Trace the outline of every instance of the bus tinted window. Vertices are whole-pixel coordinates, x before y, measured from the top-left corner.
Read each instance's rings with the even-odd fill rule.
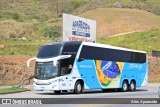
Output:
[[[81,51],[80,56],[79,58],[81,59],[85,59],[100,60],[105,60],[112,61],[125,62],[140,63],[144,63],[146,60],[146,54],[144,53],[133,52],[120,50],[113,49],[103,48],[88,46],[83,46]]]
[[[80,44],[66,44],[68,45],[64,45],[62,52],[62,55],[73,55],[70,57],[74,59],[76,55],[79,48]]]
[[[62,44],[54,44],[52,45],[46,45],[41,47],[37,56],[39,58],[48,58],[60,55],[61,51]]]
[[[71,55],[71,57],[64,60],[61,60],[61,66],[66,67],[66,71],[67,71],[65,74],[69,73],[71,69],[68,69],[69,66],[73,66],[74,61],[78,50],[81,43],[81,42],[76,43],[74,42],[70,43],[66,43],[63,47],[62,51],[62,55]]]
[[[83,46],[82,50],[81,51],[80,58],[83,59],[93,59],[92,53],[93,53],[92,51],[92,47],[87,46]]]
[[[134,62],[138,62],[142,63],[146,61],[146,55],[142,53],[134,53]]]

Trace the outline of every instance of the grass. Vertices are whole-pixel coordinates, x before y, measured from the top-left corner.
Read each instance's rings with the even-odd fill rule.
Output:
[[[0,55],[8,54],[11,55],[19,54],[26,55],[37,55],[38,51],[40,47],[41,46],[45,44],[49,43],[48,40],[42,40],[26,41],[21,41],[9,40],[5,42],[1,41],[0,40],[0,44],[4,45],[4,49],[1,49],[0,51]]]
[[[17,21],[27,22],[31,22],[33,18],[39,21],[44,22],[50,19],[51,18],[59,17],[59,14],[62,14],[60,13],[65,11],[63,10],[68,10],[69,13],[73,11],[77,8],[83,5],[88,1],[86,0],[48,0],[46,3],[46,0],[17,0],[13,1],[7,0],[0,0],[0,20],[11,19],[15,19]]]
[[[6,41],[0,40],[0,45],[4,45],[4,48],[2,49],[0,49],[0,55],[6,55],[4,54],[13,55],[17,54],[28,55],[37,55],[38,51],[40,47],[46,44],[52,43],[56,41],[59,41],[60,39],[59,37],[55,38],[49,38],[41,36],[40,35],[38,39],[37,37],[35,38],[29,38],[26,40],[25,41],[21,40],[16,40],[10,39]]]
[[[141,30],[145,30],[149,29],[153,27],[160,27],[160,16],[155,15],[151,13],[141,10],[132,9],[128,9],[108,8],[98,8],[100,9],[96,9],[88,11],[79,15],[80,16],[96,20],[97,22],[97,36],[109,36],[125,32],[137,31]],[[54,18],[52,19],[45,21],[47,22],[42,22],[33,18],[32,22],[20,22],[13,20],[8,20],[0,21],[0,39],[6,38],[9,36],[22,37],[26,37],[32,39],[38,39],[43,36],[43,32],[46,27],[54,26],[58,26],[62,27],[62,18],[57,18],[59,19]]]
[[[49,0],[46,3],[46,0],[16,0],[12,1],[8,0],[0,0],[0,20],[13,19],[14,19],[17,21],[27,22],[31,22],[33,18],[41,22],[44,22],[50,19],[51,18],[59,17],[63,12],[71,13],[75,13],[73,12],[77,10],[75,9],[81,8],[84,6],[89,6],[85,8],[83,12],[87,10],[90,10],[94,8],[100,7],[104,7],[107,5],[109,5],[111,7],[118,7],[114,5],[118,2],[119,2],[123,4],[124,8],[131,8],[142,9],[147,11],[152,12],[158,15],[160,15],[160,11],[159,13],[160,8],[160,4],[159,0],[93,0],[95,1],[87,0]],[[96,7],[94,7],[94,3],[95,4],[98,2],[98,6]],[[100,5],[99,4],[102,4],[102,6]],[[58,1],[58,5],[57,2],[57,1]]]
[[[146,51],[150,56],[152,51],[152,50],[156,50],[160,51],[160,41],[159,43],[160,37],[160,29],[151,29],[151,30],[143,32],[138,32],[136,33],[123,35],[114,37],[104,38],[98,38],[97,42],[99,43],[112,45],[122,47],[133,49]]]
[[[117,6],[115,5],[116,3],[117,2],[122,3],[123,7],[126,8],[133,8],[140,9],[155,13],[155,14],[160,15],[159,9],[160,11],[160,7],[159,4],[160,6],[160,1],[158,0],[105,0],[107,4],[112,4],[110,5]]]
[[[97,38],[98,38],[97,42],[107,44],[135,49],[147,51],[147,53],[151,54],[151,50],[156,50],[160,49],[160,45],[158,41],[160,38],[160,30],[158,29],[153,29],[149,31],[137,33],[130,34],[122,36],[117,37],[107,38],[107,36],[110,36],[116,34],[127,32],[143,30],[147,30],[153,28],[160,28],[160,16],[155,15],[151,13],[141,10],[133,9],[129,9],[107,8],[99,8],[97,9],[91,10],[84,13],[80,14],[80,16],[96,20],[97,22]],[[62,26],[62,20],[61,18],[55,19],[53,18],[52,20],[44,22],[39,22],[39,20],[32,20],[32,22],[19,22],[14,20],[10,20],[0,21],[0,45],[4,45],[4,49],[0,49],[0,55],[8,54],[12,55],[16,54],[29,55],[37,55],[39,49],[42,45],[50,43],[52,41],[57,41],[57,38],[53,39],[48,37],[43,37],[42,32],[47,27],[55,25]],[[25,41],[17,41],[10,39],[9,38],[6,42],[5,39],[9,36],[21,37],[25,37],[28,39]],[[14,14],[15,19],[20,17],[16,14]]]
[[[29,91],[29,89],[25,88],[14,87],[14,86],[10,88],[6,88],[0,89],[0,94],[3,94],[14,93],[26,91]]]
[[[152,50],[156,50],[160,51],[160,42],[159,44],[160,36],[160,29],[151,29],[151,30],[143,32],[140,32],[129,34],[113,37],[106,37],[98,38],[97,41],[98,43],[107,44],[115,46],[123,47],[133,49],[146,51],[150,56],[152,51]],[[37,55],[39,49],[41,45],[48,44],[49,42],[49,40],[45,39],[47,40],[40,41],[42,40],[28,41],[19,41],[9,40],[5,42],[1,41],[0,40],[0,44],[4,45],[5,46],[4,49],[1,49],[0,52],[1,55],[8,54],[15,55],[13,54],[31,55]]]

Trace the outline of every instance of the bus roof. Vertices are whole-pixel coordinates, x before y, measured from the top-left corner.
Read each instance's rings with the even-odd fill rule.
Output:
[[[62,45],[71,44],[81,44],[82,42],[82,45],[92,46],[96,47],[109,48],[113,49],[122,50],[129,51],[143,53],[147,53],[145,51],[135,50],[121,47],[113,46],[105,44],[95,43],[87,42],[73,41],[65,41],[61,42],[55,42],[47,45],[60,44],[64,44]]]
[[[50,44],[46,44],[48,45],[61,44],[65,45],[68,44],[81,44],[83,42],[77,41],[63,41],[61,42],[55,42]]]

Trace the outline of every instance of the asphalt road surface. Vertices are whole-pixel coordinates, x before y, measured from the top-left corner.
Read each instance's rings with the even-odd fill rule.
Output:
[[[108,106],[121,107],[128,107],[128,106],[132,107],[137,106],[137,107],[141,106],[146,107],[152,107],[150,106],[160,107],[160,104],[122,104],[98,104],[102,102],[101,100],[104,98],[104,102],[106,99],[105,98],[124,98],[129,99],[129,98],[133,99],[144,98],[159,98],[158,91],[158,89],[160,85],[160,83],[149,83],[148,86],[143,87],[139,88],[134,92],[122,92],[118,91],[118,92],[113,91],[103,92],[100,90],[86,90],[84,94],[73,94],[73,92],[63,93],[62,93],[58,95],[54,94],[54,92],[50,91],[35,91],[33,90],[19,93],[0,95],[0,98],[52,98],[52,102],[53,101],[58,104],[50,104],[45,105],[47,104],[40,105],[41,106],[44,107],[50,107],[48,106],[57,107],[104,107]],[[6,105],[5,106],[15,107],[19,106],[28,107],[39,107],[40,106],[39,105]],[[82,104],[75,104],[77,100],[81,100]],[[118,99],[108,99],[109,100],[112,102],[112,100],[116,100],[118,103]],[[93,101],[87,100],[88,97],[90,99],[95,98]],[[86,102],[91,102],[88,104],[86,104]],[[4,105],[1,105],[0,106],[4,107]],[[50,103],[49,100],[48,102]],[[62,105],[61,103],[62,101]],[[72,103],[73,101],[73,105]]]

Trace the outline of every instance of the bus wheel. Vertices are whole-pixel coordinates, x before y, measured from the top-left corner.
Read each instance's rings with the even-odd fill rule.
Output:
[[[62,92],[67,92],[67,90],[62,90]]]
[[[84,90],[82,85],[80,81],[77,81],[74,88],[74,93],[77,94],[83,93],[83,89]]]
[[[60,91],[54,91],[55,94],[60,94],[62,92]]]
[[[109,90],[105,89],[102,89],[103,92],[107,92]]]
[[[132,92],[136,90],[136,83],[133,81],[131,81],[130,86],[130,91],[132,91]]]
[[[128,91],[128,87],[129,89],[127,81],[123,81],[122,88],[123,93],[124,92]]]

